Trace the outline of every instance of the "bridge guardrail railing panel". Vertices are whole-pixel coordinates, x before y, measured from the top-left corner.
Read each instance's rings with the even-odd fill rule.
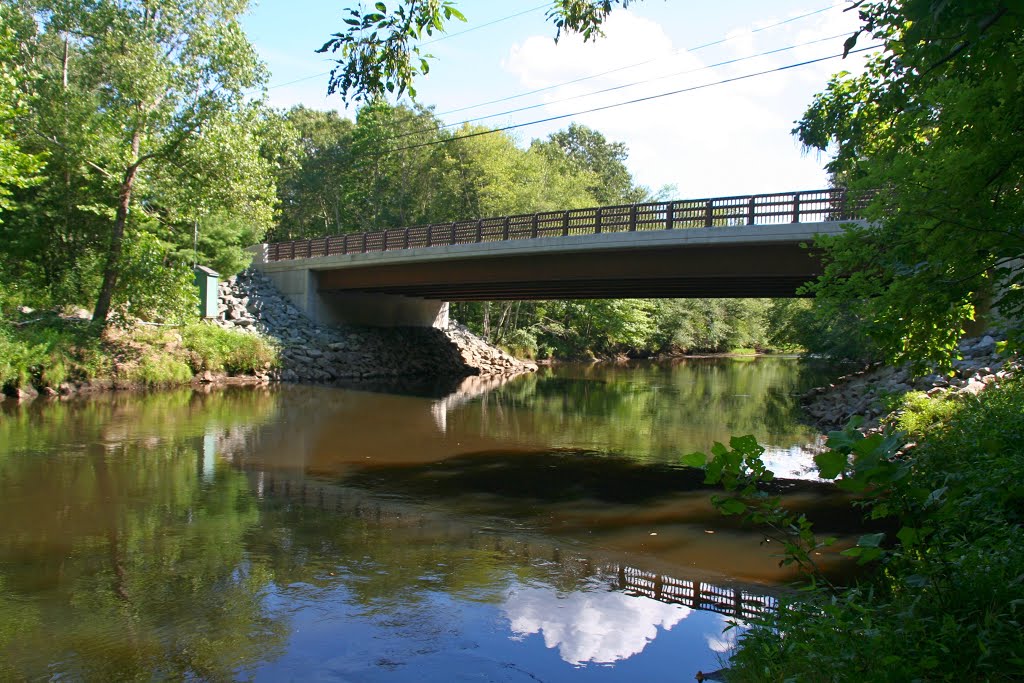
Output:
[[[866,192],[853,197],[842,189],[832,188],[823,190],[682,200],[584,208],[468,220],[340,235],[331,237],[270,243],[267,250],[268,261],[273,261],[416,248],[561,236],[586,235],[614,232],[696,228],[851,220],[859,217],[875,194]]]

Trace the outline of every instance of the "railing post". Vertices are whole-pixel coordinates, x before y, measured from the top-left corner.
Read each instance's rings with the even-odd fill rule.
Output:
[[[368,252],[367,245],[367,233],[365,232],[363,233],[362,234],[362,253],[366,253]]]
[[[290,242],[290,259],[293,260],[296,258],[296,249],[295,247],[296,243],[295,239]]]
[[[705,218],[705,227],[712,227],[713,223],[713,199],[708,199],[706,203]]]
[[[596,212],[595,221],[595,234],[600,234],[602,231],[602,214],[603,216],[602,207],[598,207]]]
[[[800,193],[793,194],[793,212],[792,223],[800,223]]]
[[[510,236],[510,217],[506,215],[503,222],[503,228],[502,237],[503,241],[508,241]]]
[[[384,229],[383,234],[382,247],[382,251],[388,251],[388,241],[389,231]]]
[[[666,229],[670,230],[674,228],[674,206],[675,202],[669,201],[666,206]]]
[[[755,221],[755,211],[756,197],[752,196],[749,198],[748,206],[747,225],[753,225]]]
[[[432,232],[433,224],[427,226],[426,231],[426,242],[425,247],[432,247]]]
[[[538,238],[539,226],[539,215],[535,212],[532,217],[531,230],[531,238]]]
[[[410,231],[408,227],[404,231],[404,249],[408,249],[410,245]]]
[[[630,208],[629,225],[629,231],[636,231],[637,227],[637,217],[638,209],[636,204],[632,204]]]
[[[483,219],[478,219],[476,229],[476,242],[481,244],[482,240],[482,235]]]
[[[570,215],[569,211],[563,211],[563,236],[569,236],[570,220]]]
[[[456,223],[454,220],[449,226],[449,235],[448,244],[453,246],[456,242]]]

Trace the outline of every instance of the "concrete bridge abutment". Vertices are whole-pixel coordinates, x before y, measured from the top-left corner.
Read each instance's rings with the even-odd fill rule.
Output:
[[[331,326],[400,327],[424,327],[447,328],[449,323],[449,304],[445,301],[400,295],[326,290],[321,287],[321,273],[309,267],[297,267],[294,262],[268,262],[265,257],[266,245],[258,245],[252,249],[254,255],[252,267],[269,277],[283,296],[316,323]]]

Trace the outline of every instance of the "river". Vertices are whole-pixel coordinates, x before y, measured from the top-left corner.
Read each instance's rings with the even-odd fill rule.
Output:
[[[470,377],[458,386],[368,387],[282,386],[110,395],[60,403],[0,404],[0,680],[513,681],[677,681],[718,668],[748,618],[772,607],[792,572],[779,566],[775,543],[716,514],[698,473],[676,466],[681,455],[749,432],[768,448],[766,459],[781,477],[805,477],[822,437],[797,421],[796,396],[828,375],[794,359],[760,357],[557,367],[505,382]],[[810,481],[786,497],[843,536],[842,509]]]

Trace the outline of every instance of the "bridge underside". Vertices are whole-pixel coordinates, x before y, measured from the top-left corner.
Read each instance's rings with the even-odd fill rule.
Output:
[[[344,269],[319,271],[316,276],[319,291],[393,295],[449,301],[608,298],[711,298],[734,297],[794,297],[801,285],[821,273],[820,261],[797,244],[764,244],[742,248],[734,246],[661,248],[657,251],[634,250],[530,255],[526,260],[520,255],[386,265],[350,266]]]

